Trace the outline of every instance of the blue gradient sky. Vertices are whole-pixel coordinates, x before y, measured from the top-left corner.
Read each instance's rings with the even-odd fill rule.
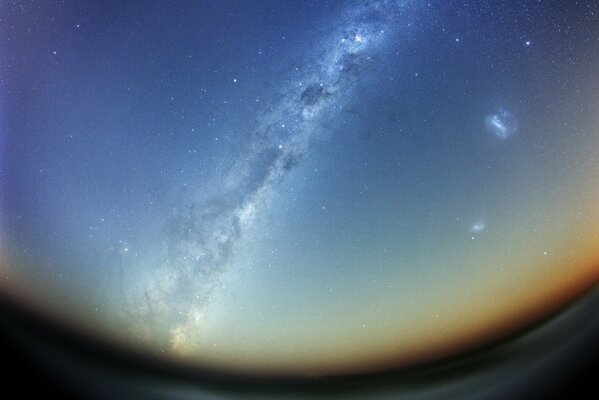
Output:
[[[2,290],[47,311],[119,341],[195,363],[272,372],[327,373],[365,370],[396,362],[403,365],[456,352],[507,333],[594,283],[598,277],[599,193],[599,50],[598,7],[592,2],[380,2],[234,2],[20,3],[0,5],[0,154]]]

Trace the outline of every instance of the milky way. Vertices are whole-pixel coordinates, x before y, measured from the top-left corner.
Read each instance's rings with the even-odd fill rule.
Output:
[[[203,310],[209,304],[212,291],[227,267],[238,243],[251,233],[253,218],[269,200],[286,174],[302,160],[315,137],[323,134],[322,121],[341,111],[351,95],[353,87],[371,70],[385,43],[385,39],[397,23],[408,21],[403,13],[408,11],[405,5],[392,1],[373,1],[347,10],[339,18],[336,28],[324,35],[312,53],[305,56],[303,72],[280,90],[282,94],[274,108],[265,113],[257,127],[249,135],[243,158],[235,161],[222,186],[207,200],[190,200],[180,206],[180,212],[172,218],[170,232],[171,236],[166,259],[160,263],[150,276],[141,298],[132,298],[130,309],[143,311],[139,316],[126,314],[126,318],[141,319],[143,325],[134,328],[143,331],[168,329],[172,336],[172,346],[179,350],[197,335],[201,335],[204,318]]]
[[[597,280],[599,220],[598,120],[597,37],[599,6],[589,2],[520,2],[282,1],[156,2],[0,2],[0,290],[51,315],[119,345],[207,367],[278,374],[345,374],[432,361],[504,337],[556,309]]]

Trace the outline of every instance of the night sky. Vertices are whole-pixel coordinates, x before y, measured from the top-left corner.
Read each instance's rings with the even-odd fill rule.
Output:
[[[599,4],[592,1],[307,1],[184,1],[108,2],[0,1],[0,291],[90,334],[149,353],[195,365],[278,374],[332,374],[368,371],[432,360],[488,342],[532,323],[599,281]]]

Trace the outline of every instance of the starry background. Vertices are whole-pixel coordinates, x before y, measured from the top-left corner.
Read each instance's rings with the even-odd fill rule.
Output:
[[[599,275],[599,7],[592,2],[402,2],[396,1],[330,2],[262,2],[1,2],[0,7],[0,290],[78,328],[148,352],[194,364],[271,373],[346,373],[406,365],[452,354],[499,337],[534,321],[594,284]]]

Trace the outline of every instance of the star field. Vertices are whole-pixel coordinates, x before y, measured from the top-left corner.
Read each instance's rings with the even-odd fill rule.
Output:
[[[359,372],[438,359],[493,340],[530,324],[594,284],[599,277],[599,80],[599,7],[593,2],[432,2],[377,0],[348,2],[284,2],[268,1],[79,3],[3,2],[0,12],[0,291],[97,335],[166,358],[213,367],[275,373],[321,374]]]

